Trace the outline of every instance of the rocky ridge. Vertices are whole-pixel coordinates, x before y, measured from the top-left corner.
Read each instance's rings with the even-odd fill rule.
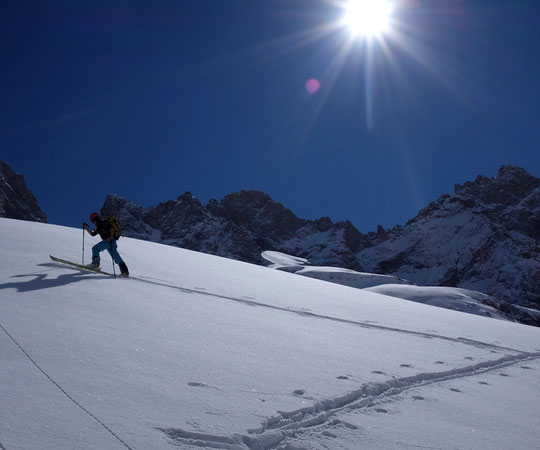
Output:
[[[455,186],[454,194],[445,194],[422,210],[405,225],[386,230],[379,226],[377,232],[361,233],[349,221],[334,223],[328,218],[313,220],[302,219],[263,192],[250,190],[230,194],[220,201],[212,200],[205,206],[188,192],[173,200],[152,207],[144,208],[120,197],[108,195],[102,210],[103,215],[117,214],[126,235],[264,265],[261,254],[265,250],[278,251],[304,258],[315,264],[396,276],[423,285],[461,287],[486,293],[506,303],[536,308],[540,307],[540,180],[517,166],[502,166],[495,178],[480,176],[474,181]]]
[[[502,166],[494,179],[480,176],[474,181],[455,186],[455,194],[445,194],[422,210],[404,226],[387,231],[383,239],[373,245],[360,249],[355,255],[365,270],[390,274],[408,279],[420,285],[433,285],[459,287],[479,291],[517,305],[540,307],[540,180],[517,166]]]
[[[12,169],[7,163],[0,161],[0,217],[40,222],[47,222],[47,217],[40,208],[36,199],[32,192],[27,187],[23,175],[16,173]]]

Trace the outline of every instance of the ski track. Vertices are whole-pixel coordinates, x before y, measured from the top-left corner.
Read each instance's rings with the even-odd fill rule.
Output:
[[[246,430],[247,434],[235,434],[230,436],[216,435],[185,430],[178,428],[156,428],[169,438],[172,444],[183,444],[191,446],[235,450],[253,450],[270,449],[282,444],[287,438],[297,438],[305,434],[314,432],[322,437],[332,433],[328,430],[338,431],[339,428],[357,429],[357,427],[337,417],[361,409],[369,408],[384,401],[394,400],[396,396],[410,389],[461,378],[469,377],[504,368],[522,362],[540,358],[540,352],[532,353],[460,337],[456,338],[435,334],[383,326],[367,322],[360,322],[284,307],[266,304],[244,297],[240,298],[193,288],[187,288],[133,276],[136,281],[159,285],[178,290],[185,293],[204,295],[252,306],[257,306],[308,317],[355,325],[360,327],[407,334],[423,338],[444,340],[485,349],[496,350],[515,353],[502,358],[448,371],[418,374],[413,376],[376,383],[367,383],[356,390],[335,398],[315,402],[312,406],[289,412],[278,412],[278,415],[265,420],[258,429]],[[380,412],[386,412],[383,408],[375,409]]]
[[[0,327],[9,338],[35,367],[63,394],[74,404],[94,420],[98,423],[118,441],[129,450],[133,449],[108,426],[74,398],[56,381],[42,368],[5,328],[1,323]],[[5,447],[0,444],[0,450],[6,450]]]
[[[227,300],[251,306],[257,306],[313,318],[327,320],[359,326],[365,328],[381,330],[394,332],[417,336],[429,339],[439,339],[473,346],[484,349],[489,349],[514,352],[516,353],[527,354],[527,352],[497,345],[483,342],[461,337],[455,338],[445,336],[426,332],[414,331],[374,324],[369,321],[362,322],[314,313],[309,311],[277,306],[259,302],[245,297],[240,298],[193,288],[187,288],[155,281],[151,281],[142,277],[130,277],[130,279],[145,283],[153,284],[178,290],[185,293],[203,295]]]
[[[461,378],[469,377],[504,368],[521,362],[534,360],[540,358],[540,352],[532,353],[460,337],[455,338],[424,332],[407,330],[365,322],[361,322],[258,302],[253,299],[245,297],[240,298],[212,292],[197,288],[187,288],[149,277],[129,277],[134,281],[161,286],[187,293],[207,296],[252,306],[263,307],[301,316],[350,324],[366,328],[406,334],[423,338],[444,340],[481,348],[515,353],[496,360],[489,361],[448,371],[425,373],[378,383],[374,382],[364,384],[358,389],[335,398],[316,401],[313,405],[294,411],[278,411],[277,415],[264,420],[259,428],[246,430],[246,434],[235,434],[227,436],[196,432],[175,428],[156,428],[168,437],[172,445],[178,445],[235,450],[253,450],[270,449],[282,444],[287,438],[297,438],[308,433],[316,433],[322,437],[332,433],[328,430],[338,431],[339,428],[357,429],[357,427],[339,418],[338,416],[375,406],[383,402],[390,401],[398,395],[410,389]],[[131,448],[108,427],[76,401],[38,366],[27,353],[12,337],[5,328],[0,325],[3,330],[44,375],[73,402],[100,424],[128,449]],[[374,408],[378,411],[387,412],[381,408]],[[0,450],[6,449],[0,443]]]
[[[195,294],[217,298],[235,302],[251,306],[257,306],[266,308],[313,318],[327,320],[359,326],[364,328],[375,329],[400,333],[417,336],[429,339],[438,339],[470,345],[480,348],[507,351],[526,354],[526,352],[519,350],[488,343],[477,341],[462,337],[454,338],[426,332],[414,331],[374,324],[369,321],[360,322],[311,312],[304,310],[298,310],[287,307],[282,307],[265,303],[258,302],[251,297],[244,297],[240,298],[212,292],[208,291],[203,288],[188,288],[171,284],[155,278],[140,276],[141,277],[131,276],[128,279],[144,283],[166,287],[172,289],[178,290],[184,293]],[[92,273],[99,274],[98,272],[90,271],[81,268],[73,267],[60,263],[50,264],[56,267],[59,265],[65,268],[69,268],[86,273]]]
[[[499,359],[461,368],[443,372],[424,373],[379,383],[369,383],[362,385],[359,389],[335,398],[315,402],[312,406],[289,412],[281,412],[263,422],[258,429],[246,430],[246,434],[234,434],[230,436],[222,436],[189,431],[177,428],[157,428],[170,438],[171,444],[183,444],[193,446],[237,450],[258,450],[274,448],[290,438],[299,438],[308,433],[323,436],[344,427],[354,431],[357,427],[338,417],[359,410],[364,410],[395,399],[398,395],[408,390],[429,385],[478,375],[511,366],[526,361],[531,361],[540,358],[540,353],[522,353],[517,355],[507,356]],[[382,408],[374,408],[379,412],[388,412]]]

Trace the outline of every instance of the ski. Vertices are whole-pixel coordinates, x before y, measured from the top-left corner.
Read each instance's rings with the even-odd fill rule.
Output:
[[[49,255],[51,259],[52,260],[56,262],[68,265],[82,269],[109,276],[113,277],[116,276],[110,273],[106,272],[105,272],[99,269],[88,267],[81,264],[76,263],[58,258],[51,255]]]

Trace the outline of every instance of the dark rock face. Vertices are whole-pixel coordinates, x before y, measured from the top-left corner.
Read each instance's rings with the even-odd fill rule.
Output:
[[[309,259],[316,264],[359,269],[353,250],[359,246],[362,235],[350,222],[334,223],[328,218],[311,221],[300,219],[282,205],[263,192],[251,190],[228,194],[221,202],[211,199],[206,207],[188,192],[173,200],[146,209],[125,199],[112,195],[108,196],[100,214],[106,216],[114,214],[118,217],[125,236],[154,241],[258,264],[265,264],[260,254],[265,250],[277,250],[295,254]]]
[[[461,287],[486,293],[507,303],[532,307],[540,306],[540,180],[519,167],[503,165],[495,178],[479,176],[475,181],[456,186],[454,194],[445,194],[422,210],[405,225],[386,230],[380,225],[376,232],[360,233],[349,221],[334,223],[326,217],[313,221],[301,219],[263,192],[251,190],[229,194],[222,201],[212,200],[205,206],[189,193],[155,207],[143,208],[127,200],[112,196],[107,197],[102,214],[117,214],[125,235],[169,244],[258,264],[263,264],[260,254],[263,250],[276,250],[307,259],[316,264],[392,275],[410,280],[420,285],[435,285]]]
[[[113,195],[107,197],[101,211],[102,216],[116,215],[122,227],[122,232],[125,236],[172,245],[192,250],[236,259],[257,264],[263,264],[261,254],[262,250],[250,236],[247,231],[231,222],[210,212],[191,193],[187,192],[174,201],[169,201],[153,207],[145,208],[127,200]]]
[[[7,163],[0,161],[0,217],[17,219],[40,222],[47,222],[46,216],[39,207],[36,198],[26,186],[23,175],[15,173]]]

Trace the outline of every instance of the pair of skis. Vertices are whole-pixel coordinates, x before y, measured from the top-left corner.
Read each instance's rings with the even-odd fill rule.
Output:
[[[97,273],[113,277],[115,277],[116,276],[112,274],[101,270],[97,268],[90,267],[80,264],[65,260],[49,255],[52,261],[68,265],[74,267],[81,268],[79,269],[88,270]]]

